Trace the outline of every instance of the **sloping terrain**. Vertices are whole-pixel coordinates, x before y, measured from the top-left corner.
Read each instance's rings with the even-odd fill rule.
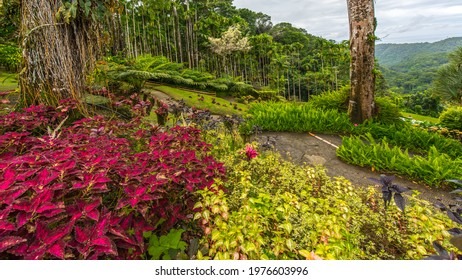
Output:
[[[417,43],[395,44],[376,44],[375,55],[379,62],[382,66],[391,67],[396,65],[401,64],[405,61],[412,60],[419,55],[448,53],[453,51],[458,47],[462,46],[462,37],[453,37],[455,38],[450,38],[440,41],[432,43]]]
[[[398,92],[409,93],[422,92],[429,89],[434,79],[439,68],[448,62],[448,54],[457,48],[462,46],[462,37],[448,39],[433,43],[392,44],[378,44],[376,47],[376,57],[379,63],[379,67],[382,72],[389,87],[398,89]]]
[[[349,180],[356,186],[367,187],[375,184],[367,178],[379,178],[380,174],[391,175],[386,173],[378,171],[373,171],[369,168],[356,166],[348,164],[340,160],[336,155],[336,148],[306,133],[295,133],[267,132],[257,136],[255,140],[262,144],[268,143],[286,159],[299,164],[322,165],[327,169],[327,174],[332,177],[344,177]],[[399,185],[407,187],[420,193],[419,197],[432,203],[436,203],[439,199],[447,204],[457,204],[456,196],[449,194],[449,190],[444,190],[432,189],[420,183],[403,178],[397,176],[394,182]],[[340,136],[334,135],[316,135],[337,146],[341,145],[342,140]]]
[[[325,167],[329,176],[334,177],[344,177],[352,182],[355,186],[362,187],[372,186],[375,183],[368,178],[379,178],[380,174],[385,172],[373,171],[369,168],[356,166],[348,164],[340,160],[336,155],[336,148],[325,142],[306,133],[265,132],[258,135],[252,139],[262,144],[267,144],[274,150],[278,152],[286,159],[298,164],[321,165]],[[406,179],[407,178],[396,177],[395,183],[419,192],[419,197],[432,203],[434,203],[440,200],[447,204],[455,204],[460,203],[455,200],[456,196],[449,194],[449,190],[431,189],[423,184]],[[319,137],[336,146],[340,146],[342,142],[341,136],[336,135],[316,135]],[[153,89],[150,93],[160,100],[172,102],[171,98],[167,94]],[[412,195],[409,191],[408,195]]]

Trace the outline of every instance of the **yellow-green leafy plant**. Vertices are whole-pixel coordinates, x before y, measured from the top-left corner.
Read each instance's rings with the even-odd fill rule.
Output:
[[[381,194],[374,188],[365,189],[354,187],[350,182],[343,178],[330,179],[323,169],[304,166],[298,166],[283,160],[276,154],[269,152],[260,153],[256,158],[248,159],[242,154],[236,152],[221,156],[220,160],[224,162],[227,169],[227,179],[223,181],[216,181],[213,187],[196,192],[199,202],[195,205],[196,213],[195,218],[202,226],[204,235],[200,242],[200,249],[197,255],[197,259],[306,259],[313,255],[325,259],[421,259],[432,251],[432,241],[443,240],[449,235],[444,229],[451,225],[451,221],[444,215],[436,212],[427,204],[411,196],[407,196],[406,216],[396,208],[385,209],[381,205]],[[445,246],[450,246],[448,242],[444,242]]]
[[[462,254],[457,254],[457,251],[452,251],[445,248],[438,242],[434,241],[433,244],[435,250],[437,254],[431,255],[426,258],[428,260],[462,260]],[[455,205],[451,205],[447,206],[440,202],[435,204],[435,206],[447,214],[449,218],[460,226],[462,223],[462,207]],[[447,231],[453,236],[450,239],[451,244],[455,246],[462,253],[462,228],[452,228]],[[446,181],[462,186],[462,180],[452,179]],[[462,194],[462,189],[458,188],[450,193],[457,194]]]

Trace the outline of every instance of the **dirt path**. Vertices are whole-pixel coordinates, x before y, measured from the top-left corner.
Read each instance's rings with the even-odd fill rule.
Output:
[[[152,95],[156,98],[160,100],[161,101],[165,102],[173,100],[170,96],[160,91],[152,89],[144,89],[144,91]]]
[[[307,133],[281,133],[263,133],[255,138],[260,143],[265,143],[269,139],[274,141],[275,150],[279,152],[284,158],[298,164],[323,165],[327,170],[327,174],[332,177],[344,177],[351,181],[355,186],[369,186],[375,183],[367,178],[379,178],[381,172],[373,172],[370,168],[354,166],[346,163],[338,159],[336,155],[336,148],[311,136]],[[432,189],[424,185],[396,176],[395,183],[404,186],[408,187],[421,193],[419,197],[433,203],[440,199],[447,204],[454,204],[458,203],[454,199],[455,196],[450,194],[448,190],[438,190]],[[340,147],[342,141],[340,137],[336,135],[316,135]]]
[[[286,159],[298,164],[322,165],[326,168],[328,176],[335,177],[344,177],[352,182],[356,186],[367,187],[375,184],[367,178],[379,178],[381,172],[374,172],[369,168],[356,166],[348,164],[340,160],[336,155],[336,148],[306,133],[296,133],[266,132],[257,136],[255,140],[261,143],[265,143],[269,139],[274,140],[275,145],[274,149],[282,155]],[[456,204],[460,202],[454,201],[455,195],[449,194],[449,190],[432,189],[423,184],[412,181],[396,176],[395,183],[416,190],[420,193],[419,197],[434,204],[439,199],[446,204]],[[340,146],[342,141],[340,136],[334,135],[316,135],[335,145]],[[157,98],[165,102],[174,102],[171,97],[164,93],[156,90],[149,90],[149,92]]]

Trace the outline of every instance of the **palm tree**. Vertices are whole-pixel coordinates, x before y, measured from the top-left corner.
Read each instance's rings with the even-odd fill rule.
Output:
[[[442,99],[456,102],[462,105],[462,47],[456,50],[449,55],[449,64],[442,66],[438,71],[437,76],[434,82],[434,93],[442,98]]]

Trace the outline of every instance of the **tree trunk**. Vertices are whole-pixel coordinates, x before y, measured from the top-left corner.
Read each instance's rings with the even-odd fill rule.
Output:
[[[375,39],[374,32],[375,28],[374,15],[374,7],[373,0],[347,0],[349,18],[350,38],[350,49],[351,57],[350,68],[351,90],[348,111],[350,118],[353,123],[362,123],[366,120],[372,118],[375,106],[374,99],[374,87],[375,83],[374,66],[374,59]]]
[[[143,42],[144,54],[152,54],[151,48],[151,44],[149,44],[147,35],[146,31],[146,27],[144,14],[144,10],[143,10],[142,14],[142,18],[143,36]]]
[[[177,37],[176,42],[177,40],[177,47],[179,59],[180,64],[181,63],[183,63],[183,56],[182,41],[179,20],[178,14],[177,10],[175,6],[173,6],[174,22],[174,28],[176,28],[176,33]],[[175,5],[176,3],[172,4]]]
[[[129,20],[127,5],[126,3],[125,5],[125,9],[126,31],[126,43],[128,51],[127,55],[129,58],[134,56],[132,53],[132,49],[130,37]]]
[[[122,29],[122,23],[119,14],[115,14],[111,15],[107,15],[106,18],[107,24],[110,31],[112,35],[112,39],[110,44],[111,48],[111,55],[115,56],[116,55],[121,54],[124,49],[125,45],[124,40],[124,35]]]
[[[164,55],[163,47],[162,36],[160,24],[160,14],[158,14],[157,17],[158,36],[159,40],[160,53],[163,57]],[[165,56],[167,56],[166,54]]]
[[[194,50],[196,62],[195,61],[196,65],[199,65],[200,58],[199,49],[199,41],[198,32],[199,31],[195,30],[194,35]],[[197,24],[198,20],[198,13],[196,8],[195,15],[195,24]]]
[[[118,12],[114,17],[114,24],[116,27],[116,31],[113,35],[113,55],[118,55],[124,51],[125,47],[125,41],[123,31],[121,16]]]
[[[132,18],[133,32],[133,36],[134,44],[133,42],[134,52],[134,57],[137,58],[138,56],[137,39],[137,34],[135,26],[136,23],[135,18],[135,7],[133,3],[132,10]]]
[[[173,42],[174,52],[175,58],[175,62],[177,63],[179,62],[178,53],[178,48],[176,32],[175,24],[175,20],[176,19],[172,18],[172,23],[173,35],[172,34]]]
[[[26,0],[21,2],[21,28],[23,55],[22,70],[20,74],[20,106],[26,106],[41,104],[57,106],[60,100],[67,99],[76,100],[79,113],[86,114],[85,108],[82,97],[85,85],[86,76],[93,68],[95,60],[102,45],[101,37],[98,31],[100,27],[95,25],[90,19],[79,17],[67,23],[58,22],[55,16],[63,1]]]
[[[186,50],[188,62],[188,68],[193,69],[194,67],[191,57],[190,40],[190,19],[188,18],[186,23],[185,34],[185,38]]]

